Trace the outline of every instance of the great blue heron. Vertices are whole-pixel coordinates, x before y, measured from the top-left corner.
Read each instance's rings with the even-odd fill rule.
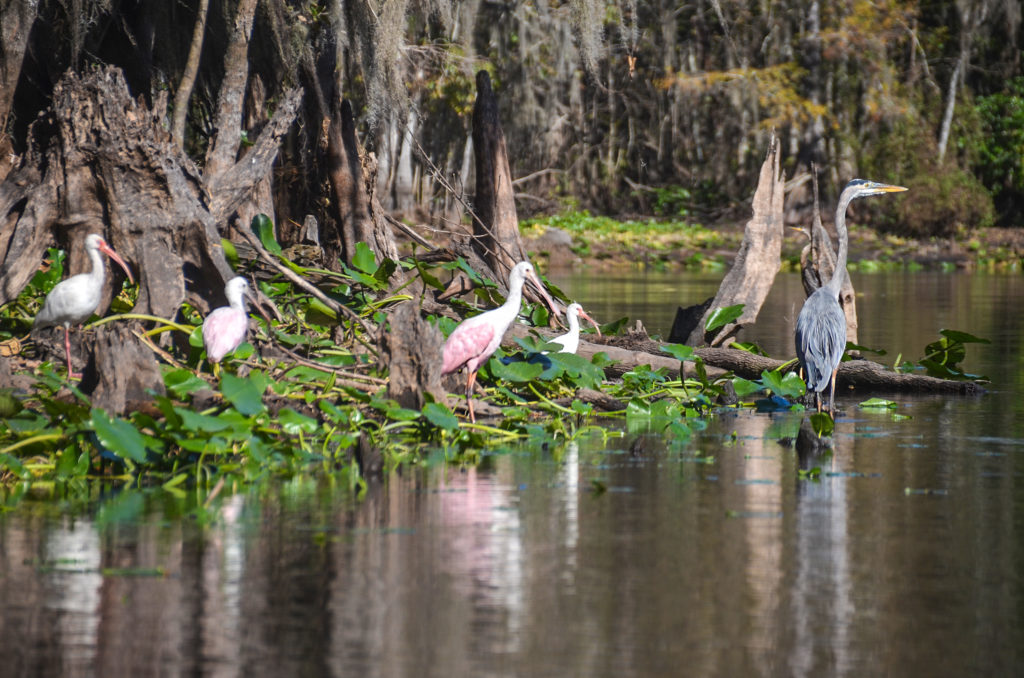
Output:
[[[846,347],[846,318],[838,300],[848,256],[848,235],[845,222],[845,216],[848,205],[853,199],[892,192],[906,191],[904,187],[891,185],[855,178],[844,189],[839,198],[835,218],[835,222],[839,243],[836,267],[830,280],[807,298],[798,316],[795,335],[796,353],[805,375],[808,390],[814,391],[817,410],[821,412],[821,393],[830,385],[829,412],[834,414],[834,397],[836,373]]]

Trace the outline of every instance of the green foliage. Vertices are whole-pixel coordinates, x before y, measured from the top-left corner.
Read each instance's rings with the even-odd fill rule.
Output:
[[[991,343],[988,339],[980,338],[965,332],[944,329],[940,331],[941,338],[925,346],[925,356],[917,362],[925,368],[930,376],[947,379],[976,380],[987,380],[987,377],[965,373],[959,364],[966,356],[966,345],[972,343]]]
[[[992,195],[1000,213],[1001,220],[1005,221],[1012,216],[1018,223],[1021,212],[1019,205],[1024,201],[1024,76],[1018,76],[1007,83],[1004,91],[976,98],[975,109],[981,127],[978,134],[962,136],[958,142],[971,160],[971,167],[980,182]]]
[[[689,206],[692,201],[692,194],[687,188],[679,186],[670,186],[655,189],[655,201],[652,209],[656,215],[664,217],[686,217],[689,213]]]
[[[831,436],[834,432],[835,422],[831,415],[827,412],[816,412],[811,414],[809,419],[813,430],[819,438]]]
[[[716,309],[708,318],[705,327],[705,332],[712,332],[728,324],[733,322],[742,315],[745,304],[737,304],[730,306]]]
[[[898,233],[915,237],[940,236],[951,236],[970,230],[991,226],[994,222],[995,212],[991,196],[982,184],[972,175],[957,168],[944,166],[931,172],[920,174],[909,179],[906,184],[909,190],[896,204],[897,223],[887,225]]]

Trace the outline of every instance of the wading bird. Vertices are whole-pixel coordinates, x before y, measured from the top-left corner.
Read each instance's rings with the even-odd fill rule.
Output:
[[[246,307],[245,298],[249,293],[249,285],[245,277],[237,276],[228,281],[225,287],[225,294],[230,306],[216,308],[205,319],[202,326],[203,341],[208,360],[216,366],[224,356],[238,348],[246,337],[249,320]]]
[[[72,372],[70,348],[70,326],[81,324],[91,316],[100,302],[105,275],[104,261],[101,253],[108,256],[123,268],[130,282],[134,283],[133,277],[127,265],[99,234],[90,234],[85,239],[85,248],[91,263],[91,270],[87,273],[77,274],[57,284],[46,297],[43,307],[34,320],[33,329],[59,326],[63,325],[65,332],[65,344],[68,378],[80,378],[81,374]]]
[[[448,338],[443,349],[442,374],[453,373],[465,365],[467,373],[466,399],[471,421],[475,422],[471,396],[477,372],[499,346],[505,333],[520,312],[523,283],[528,281],[533,284],[553,313],[558,317],[558,310],[537,276],[532,265],[524,261],[514,265],[509,278],[509,293],[504,304],[495,309],[467,319],[458,325]]]
[[[579,303],[574,302],[567,307],[566,314],[569,325],[569,331],[563,335],[550,339],[548,343],[553,343],[558,344],[562,347],[558,352],[572,353],[575,354],[578,348],[579,342],[580,329],[578,317],[582,317],[590,322],[594,327],[598,336],[601,336],[600,328],[594,319],[584,311]]]
[[[836,374],[846,346],[846,317],[839,303],[839,295],[846,269],[848,250],[848,236],[845,220],[846,209],[853,199],[886,193],[905,191],[907,188],[854,178],[844,189],[840,196],[836,210],[835,223],[839,241],[837,262],[831,279],[807,298],[798,316],[795,334],[796,353],[805,374],[808,391],[814,391],[817,410],[821,412],[821,393],[829,386],[830,390],[828,411],[834,416],[834,397]]]

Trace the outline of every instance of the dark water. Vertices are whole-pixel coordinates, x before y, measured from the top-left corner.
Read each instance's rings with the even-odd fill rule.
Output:
[[[800,423],[795,416],[723,411],[688,442],[637,434],[552,441],[547,449],[490,452],[476,468],[455,468],[436,458],[371,486],[361,501],[329,478],[270,485],[216,501],[208,512],[191,510],[193,499],[159,495],[115,495],[81,516],[26,502],[0,517],[0,633],[5,641],[1,675],[493,676],[840,675],[947,676],[1020,675],[1023,647],[1024,441],[1021,413],[1020,303],[1024,298],[1024,277],[918,273],[857,276],[862,341],[915,359],[943,326],[992,338],[991,346],[972,347],[966,367],[993,377],[993,392],[981,398],[896,397],[903,418],[855,407],[864,394],[842,395],[835,456],[808,462],[824,471],[819,482],[799,479],[797,454],[776,441]],[[673,303],[698,301],[718,285],[715,279],[682,282],[665,276],[624,281],[579,278],[558,281],[603,322],[622,314],[643,318],[651,332],[667,332]],[[786,354],[801,290],[794,276],[780,280],[753,338],[775,355]]]

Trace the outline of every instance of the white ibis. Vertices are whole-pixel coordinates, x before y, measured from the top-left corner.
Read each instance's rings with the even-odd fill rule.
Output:
[[[453,373],[465,365],[467,373],[466,399],[471,421],[475,422],[471,396],[477,372],[499,346],[505,333],[520,312],[523,283],[529,281],[534,285],[550,309],[557,317],[559,313],[553,301],[544,288],[530,263],[524,261],[514,265],[509,278],[509,293],[504,304],[495,309],[467,319],[457,326],[444,344],[442,374]]]
[[[245,277],[237,276],[228,281],[225,287],[225,294],[230,306],[216,308],[205,319],[202,326],[203,340],[208,360],[215,364],[219,363],[225,355],[235,350],[245,339],[248,328],[248,316],[244,297],[249,293],[249,285]]]
[[[91,270],[87,273],[77,274],[57,284],[47,296],[42,309],[36,317],[33,325],[34,329],[63,325],[65,332],[65,344],[68,378],[78,378],[82,376],[72,371],[69,334],[71,325],[81,324],[93,314],[100,302],[105,275],[104,261],[101,253],[105,254],[123,268],[130,282],[134,283],[134,279],[127,265],[99,234],[89,234],[85,240],[85,248],[91,263]]]
[[[571,353],[575,354],[578,348],[579,342],[580,327],[578,318],[582,317],[589,321],[594,327],[597,332],[598,336],[601,336],[600,328],[595,320],[584,311],[579,303],[573,302],[567,309],[566,313],[569,325],[569,332],[549,340],[549,343],[559,344],[562,348],[557,352]]]

